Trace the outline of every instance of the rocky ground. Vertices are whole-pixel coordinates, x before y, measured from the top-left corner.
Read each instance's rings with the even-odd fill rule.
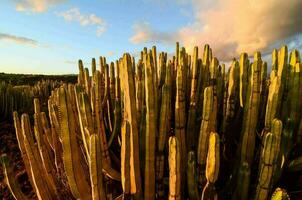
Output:
[[[12,164],[14,168],[15,176],[15,178],[19,183],[21,187],[23,193],[27,195],[30,199],[37,199],[35,194],[29,182],[27,174],[25,168],[18,145],[13,125],[7,122],[0,122],[0,155],[4,153],[8,155],[9,159]],[[4,182],[4,176],[2,168],[2,165],[0,165],[0,199],[7,200],[12,200],[14,199],[10,192],[8,187],[7,186]]]

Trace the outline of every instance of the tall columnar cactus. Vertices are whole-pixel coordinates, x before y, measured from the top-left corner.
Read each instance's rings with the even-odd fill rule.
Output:
[[[281,79],[284,75],[280,77],[282,82],[281,89],[284,89],[282,99],[277,103],[281,103],[282,109],[280,117],[283,119],[284,124],[284,128],[282,136],[281,151],[278,160],[277,169],[275,173],[275,181],[278,181],[281,175],[284,168],[285,168],[284,163],[287,163],[289,156],[289,154],[292,149],[294,144],[293,139],[299,129],[299,124],[301,120],[301,114],[297,111],[301,109],[301,101],[298,100],[301,96],[302,81],[301,76],[301,64],[299,63],[300,57],[296,51],[292,51],[290,58],[290,62],[287,66],[287,73],[288,79]],[[283,51],[286,58],[286,49],[284,46]]]
[[[202,121],[199,136],[198,146],[197,155],[197,159],[199,171],[199,179],[198,177],[200,188],[201,186],[202,188],[206,181],[205,179],[206,161],[208,149],[209,136],[210,136],[211,131],[215,131],[211,129],[211,120],[213,120],[213,109],[214,111],[213,98],[214,94],[213,93],[213,86],[209,86],[211,87],[207,87],[204,91],[204,99]]]
[[[91,66],[92,78],[93,78],[96,71],[96,62],[95,58],[92,58]]]
[[[29,117],[27,114],[23,114],[21,118],[21,122],[22,136],[20,138],[24,143],[24,145],[29,162],[30,166],[31,176],[32,176],[36,194],[37,194],[38,199],[58,199],[58,194],[56,190],[52,184],[47,173],[43,167],[43,165],[41,165],[42,161],[38,151],[37,147],[34,143],[33,136],[30,125]]]
[[[206,171],[206,175],[207,183],[203,190],[202,194],[202,198],[203,200],[210,199],[217,199],[217,194],[215,190],[215,186],[214,185],[218,177],[219,170],[220,164],[220,145],[219,136],[216,132],[211,132],[209,138],[209,145],[207,154]]]
[[[182,199],[181,192],[181,178],[180,180],[181,174],[181,167],[180,169],[181,161],[181,154],[180,145],[177,138],[175,136],[171,136],[169,139],[169,159],[168,157],[169,165],[169,200],[178,200]]]
[[[162,88],[161,103],[161,107],[159,125],[159,134],[157,146],[156,167],[156,173],[157,185],[158,189],[157,190],[159,198],[163,198],[164,194],[163,187],[164,167],[165,159],[164,152],[167,141],[168,136],[171,126],[171,114],[172,110],[171,105],[171,97],[172,93],[171,82],[171,63],[169,63],[166,69],[166,73],[165,82]]]
[[[146,99],[146,105],[147,109],[146,118],[146,143],[145,154],[145,182],[144,186],[145,188],[144,195],[144,199],[155,199],[155,139],[157,134],[156,115],[156,110],[155,105],[157,102],[154,95],[154,88],[156,85],[154,78],[154,73],[156,73],[153,62],[151,53],[146,55],[144,62],[145,64],[145,77]]]
[[[19,147],[20,151],[21,151],[21,155],[25,166],[25,168],[28,173],[29,181],[32,186],[33,186],[34,182],[33,177],[31,172],[31,168],[29,158],[26,152],[26,150],[24,140],[22,133],[22,129],[19,117],[17,112],[15,110],[13,114],[13,115],[15,131]]]
[[[138,132],[137,115],[136,106],[134,77],[133,76],[131,64],[131,59],[129,54],[124,54],[122,62],[124,63],[120,69],[124,71],[121,72],[121,83],[122,89],[124,96],[124,120],[128,121],[130,125],[130,193],[133,194],[139,198],[142,194],[141,185],[140,167],[139,156],[139,143]]]
[[[181,154],[181,162],[187,163],[186,162],[187,151],[186,148],[186,140],[185,125],[186,121],[185,98],[185,78],[186,80],[185,73],[186,66],[185,55],[185,51],[182,47],[182,50],[180,51],[179,60],[179,65],[177,66],[176,87],[176,92],[175,113],[175,135],[177,138],[179,142]],[[185,178],[185,166],[181,166],[181,172],[182,177],[180,178]]]
[[[120,132],[121,130],[122,121],[121,100],[121,89],[119,73],[119,67],[117,62],[116,67],[116,74],[114,86],[115,86],[114,91],[115,89],[114,95],[115,99],[114,100],[114,123],[112,133],[108,142],[108,147],[110,147],[113,141]]]
[[[217,59],[217,58],[214,57],[211,61],[210,68],[210,74],[209,85],[213,87],[213,109],[211,115],[210,130],[212,131],[216,131],[217,129],[217,114],[218,110],[217,87],[217,79],[219,68],[219,63]]]
[[[84,80],[85,80],[84,75],[84,68],[82,60],[79,60],[78,62],[79,72],[78,79],[78,83],[83,86],[85,85]]]
[[[274,50],[272,56],[272,66],[272,72],[270,76],[271,82],[270,87],[269,85],[269,90],[266,109],[265,122],[265,130],[269,131],[271,127],[271,123],[273,119],[277,117],[281,118],[281,108],[285,84],[287,73],[287,47],[285,46],[278,51]]]
[[[102,168],[102,158],[100,146],[100,142],[99,135],[95,134],[91,134],[89,144],[90,144],[89,165],[90,179],[91,183],[92,197],[93,200],[99,200],[106,199],[106,197],[103,179]],[[85,130],[88,131],[87,127]]]
[[[240,77],[240,67],[238,61],[234,60],[233,59],[231,66],[230,66],[228,74],[225,75],[225,83],[224,87],[225,87],[223,107],[223,113],[221,129],[222,134],[225,141],[224,148],[224,154],[228,157],[229,157],[237,151],[235,150],[234,149],[234,140],[238,140],[238,136],[233,132],[235,132],[234,127],[238,126],[238,122],[236,121],[236,117],[239,111],[239,107],[240,99],[239,100],[240,90],[240,83],[239,79]]]
[[[249,64],[248,55],[246,53],[242,53],[240,56],[239,66],[240,70],[240,102],[240,106],[243,107],[246,98],[246,94],[248,83],[248,76]]]
[[[104,123],[103,110],[104,90],[103,83],[104,83],[101,72],[100,71],[96,71],[95,84],[95,98],[94,107],[95,121],[97,130],[97,134],[99,134],[100,135],[101,147],[102,152],[104,161],[103,163],[108,163],[108,165],[112,164],[109,156],[108,147],[105,131]],[[105,70],[105,67],[102,69]]]
[[[89,186],[84,175],[85,174],[80,162],[80,156],[81,156],[79,147],[77,145],[77,138],[75,130],[75,122],[74,115],[70,103],[70,97],[64,87],[59,87],[59,113],[62,142],[63,152],[63,159],[64,167],[66,172],[69,185],[72,193],[75,198],[86,198],[90,199],[91,197],[90,187]]]
[[[262,62],[260,73],[260,78],[261,82],[260,87],[260,97],[259,114],[258,121],[261,121],[257,124],[260,126],[261,129],[264,125],[264,123],[263,122],[265,118],[265,110],[267,102],[268,91],[268,87],[267,70],[267,64],[266,62]]]
[[[197,111],[199,111],[203,110],[204,94],[205,93],[203,93],[206,87],[210,85],[209,84],[210,70],[209,72],[210,65],[212,58],[212,51],[209,45],[207,43],[204,47],[203,55],[203,59],[198,62],[200,62],[199,66],[199,73],[197,91],[198,96],[197,105]],[[201,121],[202,116],[202,112],[197,112],[198,126]],[[198,128],[200,127],[199,125]]]
[[[229,70],[228,85],[227,99],[226,112],[225,120],[229,121],[234,119],[235,114],[236,110],[236,106],[238,103],[238,98],[239,78],[239,65],[238,61],[234,60],[233,59],[232,64]]]
[[[280,149],[281,138],[282,128],[282,123],[279,119],[274,119],[272,123],[272,132],[267,133],[264,137],[263,147],[262,149],[259,166],[259,170],[257,186],[256,192],[255,199],[259,200],[263,199],[263,200],[267,199],[267,198],[271,191],[273,182],[274,174],[275,169],[276,171],[276,161],[277,161]]]
[[[53,186],[51,187],[56,188],[57,185],[56,180],[56,174],[54,162],[52,154],[51,149],[48,144],[46,136],[47,133],[44,132],[46,129],[42,127],[42,119],[41,117],[42,113],[35,113],[34,116],[34,133],[38,148],[38,151],[40,155],[43,167],[45,171],[49,178],[49,183]]]
[[[260,71],[262,63],[260,52],[256,52],[254,56],[254,62],[251,68],[251,73],[247,93],[247,99],[246,106],[244,111],[243,124],[242,136],[241,151],[241,162],[248,162],[250,166],[253,162],[254,156],[255,145],[256,133],[256,128],[258,120],[258,115],[260,103],[260,86],[261,82],[260,75]]]
[[[196,108],[197,100],[197,96],[198,94],[196,93],[198,85],[198,67],[199,69],[198,60],[198,47],[194,47],[193,59],[192,70],[191,92],[190,99],[190,104],[188,117],[187,126],[187,131],[186,129],[187,135],[187,142],[188,150],[194,150],[195,148],[195,140],[196,136],[195,135],[199,132],[196,130],[197,112]]]

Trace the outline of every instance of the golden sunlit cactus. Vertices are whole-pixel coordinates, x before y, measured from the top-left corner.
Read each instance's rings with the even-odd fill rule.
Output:
[[[271,200],[290,200],[290,198],[286,191],[287,190],[285,190],[281,188],[276,188],[276,189],[272,195]]]
[[[175,136],[171,136],[168,143],[169,145],[169,159],[168,157],[169,165],[169,200],[178,200],[182,199],[181,196],[181,178],[180,180],[181,172],[180,166],[181,164],[181,156],[180,145],[177,138]]]
[[[86,198],[90,199],[91,195],[90,188],[84,176],[84,172],[80,162],[80,151],[77,145],[75,127],[75,122],[74,115],[70,103],[70,97],[65,88],[60,86],[59,91],[59,113],[62,142],[63,152],[63,159],[64,167],[66,172],[69,185],[72,193],[75,198]]]
[[[263,147],[261,153],[259,170],[257,186],[256,192],[255,199],[261,200],[261,199],[265,200],[268,196],[270,193],[272,188],[274,172],[276,171],[276,163],[280,150],[281,137],[282,129],[282,123],[279,119],[274,119],[272,123],[272,132],[267,133],[264,137]]]
[[[205,178],[206,161],[208,149],[209,136],[211,131],[210,124],[210,120],[214,118],[212,116],[214,107],[213,102],[213,87],[211,86],[212,87],[207,87],[204,91],[204,101],[203,108],[202,122],[200,130],[199,137],[197,153],[197,160],[199,171],[199,179],[198,177],[200,187],[202,187],[205,183],[206,182]]]
[[[23,114],[21,118],[22,139],[21,139],[24,143],[24,145],[31,169],[30,169],[32,176],[36,194],[37,194],[38,199],[58,199],[58,194],[56,190],[50,181],[49,177],[47,173],[43,167],[41,158],[38,151],[37,147],[34,143],[33,136],[30,125],[29,117],[27,114]]]
[[[99,136],[96,134],[91,134],[89,144],[90,144],[89,165],[90,176],[92,195],[92,199],[95,200],[99,200],[106,199],[106,195],[103,181],[102,166],[102,157],[101,153]],[[84,130],[88,131],[88,128]]]
[[[242,53],[240,56],[239,66],[240,70],[240,106],[243,107],[246,98],[246,94],[248,83],[248,76],[249,64],[248,55],[246,53]]]
[[[211,199],[217,199],[217,193],[216,193],[214,184],[218,178],[219,169],[220,165],[220,145],[219,136],[216,132],[211,132],[209,136],[209,145],[207,154],[206,169],[206,175],[207,183],[203,190],[202,195],[202,200]]]
[[[141,182],[139,154],[139,146],[138,129],[136,107],[135,90],[134,77],[132,71],[131,59],[129,54],[124,54],[122,62],[121,70],[121,76],[120,74],[122,90],[124,95],[124,120],[128,121],[130,125],[130,193],[138,197],[136,198],[141,198],[142,193],[141,188]]]
[[[181,162],[186,163],[187,150],[186,149],[186,135],[185,130],[186,116],[185,99],[186,95],[185,91],[185,79],[186,79],[185,75],[186,65],[187,65],[185,57],[185,50],[183,47],[179,53],[179,63],[177,67],[176,86],[176,90],[175,111],[175,135],[178,141],[180,146],[181,158]],[[179,178],[184,178],[184,180],[186,180],[185,178],[186,166],[181,166],[181,177]]]
[[[241,162],[248,162],[250,166],[254,158],[254,154],[256,134],[256,130],[258,119],[258,115],[260,103],[260,87],[261,82],[260,71],[262,63],[260,52],[256,52],[254,56],[254,62],[251,67],[251,73],[249,78],[249,82],[247,90],[247,98],[246,105],[244,110],[243,125],[242,135],[241,152]]]
[[[155,198],[155,140],[157,133],[157,127],[156,125],[157,117],[155,105],[157,102],[155,98],[154,91],[154,87],[156,86],[156,82],[154,79],[154,73],[156,73],[153,62],[150,52],[145,58],[144,62],[145,64],[145,77],[146,99],[146,105],[147,109],[146,116],[146,134],[145,163],[145,170],[144,174],[145,176],[145,180],[144,189],[145,187],[144,195],[144,199],[150,199],[150,200]]]

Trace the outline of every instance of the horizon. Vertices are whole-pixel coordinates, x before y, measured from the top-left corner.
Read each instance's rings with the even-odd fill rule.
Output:
[[[0,9],[0,16],[3,20],[0,31],[0,73],[53,75],[78,74],[77,63],[79,59],[83,60],[84,66],[90,68],[91,59],[105,56],[109,62],[114,61],[127,52],[136,57],[144,47],[157,46],[157,53],[164,51],[171,55],[175,50],[175,44],[178,40],[180,45],[185,47],[190,51],[194,46],[198,46],[201,52],[205,44],[209,44],[213,50],[213,54],[221,61],[228,62],[233,58],[238,58],[241,52],[247,52],[251,57],[255,51],[260,51],[270,67],[271,54],[272,48],[278,48],[286,44],[290,52],[293,48],[302,51],[302,19],[298,14],[302,7],[302,1],[290,0],[286,2],[279,0],[270,0],[265,2],[258,0],[224,0],[205,1],[197,0],[176,0],[172,1],[164,0],[129,0],[92,0],[88,2],[81,0],[4,0]],[[277,9],[283,7],[282,12]]]

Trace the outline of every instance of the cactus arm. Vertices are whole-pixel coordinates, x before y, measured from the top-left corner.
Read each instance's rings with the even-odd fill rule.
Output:
[[[90,145],[90,150],[89,163],[90,179],[91,183],[92,199],[95,200],[99,200],[106,199],[106,197],[103,180],[102,167],[102,158],[100,146],[99,136],[96,134],[91,134],[89,143]],[[87,128],[84,130],[89,131]]]
[[[84,197],[90,199],[91,197],[90,187],[83,176],[84,174],[83,168],[79,166],[81,166],[80,161],[80,157],[79,159],[80,154],[77,144],[76,137],[74,120],[74,116],[71,109],[71,105],[66,102],[69,102],[69,97],[66,92],[64,87],[60,87],[59,92],[59,112],[61,132],[63,152],[63,160],[64,166],[67,176],[68,183],[70,187],[72,193],[75,198],[82,198]]]
[[[175,136],[171,136],[169,139],[169,159],[168,157],[169,163],[169,200],[180,200],[181,198],[181,185],[180,178],[181,174],[180,167],[181,161],[180,146],[178,140]]]

